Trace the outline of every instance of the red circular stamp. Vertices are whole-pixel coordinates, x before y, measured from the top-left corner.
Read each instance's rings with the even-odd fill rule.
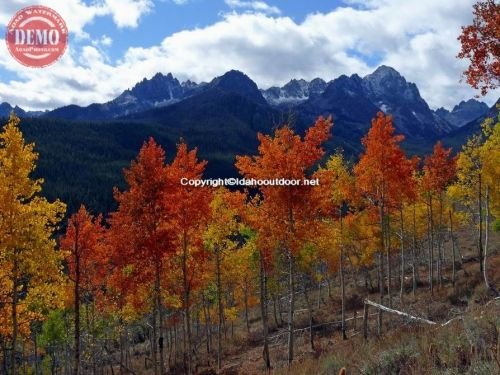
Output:
[[[57,12],[50,8],[36,5],[24,8],[18,11],[8,23],[5,39],[10,54],[20,63],[28,67],[34,67],[41,68],[52,64],[60,58],[64,53],[67,47],[68,41],[68,30],[65,21]]]

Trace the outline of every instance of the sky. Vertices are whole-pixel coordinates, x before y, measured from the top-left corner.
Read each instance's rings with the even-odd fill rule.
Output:
[[[473,0],[257,0],[1,0],[0,5],[0,35],[4,37],[7,24],[16,11],[27,5],[41,4],[53,8],[64,18],[70,32],[69,46],[64,56],[54,64],[45,68],[27,68],[15,61],[10,55],[4,42],[0,42],[0,101],[31,110],[51,109],[70,104],[87,105],[112,99],[144,78],[151,78],[156,72],[173,73],[179,80],[208,81],[232,69],[243,71],[262,88],[283,84],[294,78],[312,79],[320,77],[328,81],[344,74],[365,76],[383,64],[397,69],[408,81],[416,83],[422,96],[432,108],[449,108],[478,94],[464,82],[459,82],[467,63],[456,58],[460,46],[457,40],[462,26],[471,23]],[[499,96],[498,90],[480,98],[491,106]]]

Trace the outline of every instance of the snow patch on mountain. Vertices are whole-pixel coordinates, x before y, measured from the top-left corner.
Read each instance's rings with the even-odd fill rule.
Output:
[[[293,106],[305,102],[311,97],[319,95],[324,92],[327,84],[322,78],[316,78],[311,81],[307,81],[303,79],[293,79],[282,87],[277,87],[275,86],[265,90],[260,91],[268,103],[273,106]]]

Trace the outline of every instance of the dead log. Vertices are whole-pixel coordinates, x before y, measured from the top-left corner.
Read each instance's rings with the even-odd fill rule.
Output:
[[[410,319],[428,324],[433,325],[438,324],[434,322],[423,318],[417,317],[401,311],[393,309],[366,299],[364,304],[368,304],[377,308],[384,311],[402,316]]]

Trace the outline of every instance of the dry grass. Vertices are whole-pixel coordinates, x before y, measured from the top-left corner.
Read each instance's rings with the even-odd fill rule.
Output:
[[[292,366],[288,367],[286,359],[286,344],[284,340],[272,348],[273,374],[338,374],[343,367],[348,374],[500,374],[499,359],[500,301],[487,303],[493,299],[484,286],[478,262],[469,262],[458,268],[455,289],[451,284],[451,264],[446,265],[443,272],[445,276],[443,286],[437,286],[433,297],[426,288],[426,267],[421,267],[420,271],[423,287],[419,288],[414,298],[408,293],[401,306],[398,296],[393,298],[394,307],[431,320],[442,323],[459,316],[464,317],[455,320],[444,327],[424,326],[412,324],[385,314],[382,337],[375,337],[375,320],[370,322],[370,339],[366,342],[360,333],[362,318],[362,310],[359,303],[360,288],[352,282],[348,290],[347,317],[352,317],[358,311],[357,331],[349,321],[348,341],[342,340],[338,327],[327,326],[315,333],[315,351],[311,350],[308,343],[308,332],[298,335],[296,342],[296,358]],[[332,299],[328,298],[324,289],[324,304],[313,314],[316,322],[326,322],[339,320],[339,288],[332,288]],[[239,374],[264,374],[260,348],[252,348],[237,358]],[[499,243],[499,233],[492,236],[488,273],[490,282],[494,285],[500,285],[500,256],[494,245]],[[475,243],[466,234],[461,233],[459,239],[464,257],[476,255]],[[307,326],[307,314],[297,314],[296,324],[298,328]],[[316,302],[317,294],[312,293],[312,298]],[[255,333],[258,334],[258,320]]]
[[[348,340],[342,340],[338,325],[322,325],[314,330],[314,351],[309,344],[309,333],[307,329],[296,334],[294,363],[288,368],[286,349],[286,325],[275,324],[272,305],[269,309],[270,339],[270,355],[273,368],[271,374],[277,375],[294,374],[300,375],[343,374],[387,375],[396,374],[474,374],[483,375],[500,373],[500,347],[499,343],[500,321],[500,300],[493,301],[490,292],[485,288],[478,261],[471,261],[458,266],[455,287],[451,285],[451,264],[446,264],[443,273],[445,277],[442,286],[437,285],[432,297],[426,284],[427,270],[424,263],[420,269],[421,285],[413,298],[409,280],[404,300],[400,303],[398,295],[399,289],[394,282],[393,308],[440,323],[456,318],[445,326],[424,326],[384,313],[384,323],[381,338],[376,336],[375,315],[370,315],[369,338],[366,342],[362,336],[362,301],[365,296],[365,289],[356,285],[352,278],[347,278],[347,317],[352,318],[357,310],[356,328],[352,319],[348,323]],[[215,351],[207,356],[204,343],[198,347],[198,374],[249,374],[266,374],[262,357],[262,340],[259,309],[255,307],[250,313],[250,334],[241,320],[234,326],[234,336],[229,331],[224,345],[223,368],[219,373],[213,370],[216,362]],[[317,306],[318,294],[316,290],[309,295],[314,308],[314,323],[318,324],[340,320],[340,293],[337,280],[333,280],[330,299],[326,288],[322,289],[319,310]],[[500,233],[493,233],[491,239],[491,252],[488,267],[489,280],[493,285],[500,286]],[[307,328],[309,323],[303,295],[298,295],[296,307],[299,311],[295,317],[295,329]],[[459,233],[459,243],[463,256],[470,257],[476,255],[475,244],[466,233]],[[144,357],[140,355],[133,359],[134,368],[143,369]],[[368,298],[378,301],[376,290]],[[151,374],[151,371],[137,370],[138,374]],[[171,373],[182,373],[181,369],[171,369]],[[370,308],[370,314],[375,313],[375,309]],[[372,280],[376,284],[376,275]]]
[[[444,327],[424,327],[400,325],[398,329],[392,329],[380,338],[374,336],[367,341],[358,336],[342,343],[338,338],[334,344],[333,350],[321,354],[319,359],[309,358],[293,366],[290,371],[281,369],[274,372],[274,374],[337,374],[340,369],[345,367],[348,374],[497,374],[500,369],[498,365],[498,333],[500,329],[500,305],[490,305],[488,309],[473,311],[466,315],[463,320],[458,320]]]

